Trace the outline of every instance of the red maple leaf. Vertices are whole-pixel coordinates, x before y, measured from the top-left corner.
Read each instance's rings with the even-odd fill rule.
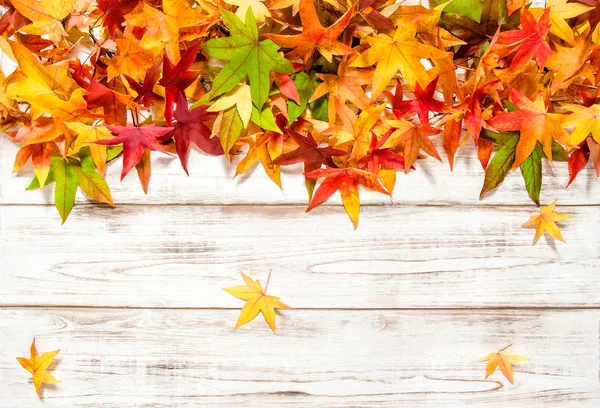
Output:
[[[539,67],[543,70],[546,62],[547,57],[553,54],[553,52],[545,39],[551,27],[549,23],[551,8],[546,8],[539,21],[536,21],[532,13],[528,9],[522,8],[520,16],[521,30],[513,30],[502,32],[498,37],[497,44],[518,46],[518,49],[512,60],[508,72],[513,72],[522,67],[534,57],[538,63]]]
[[[443,102],[437,100],[433,97],[438,79],[437,77],[428,84],[424,91],[418,83],[417,83],[414,90],[415,99],[411,100],[402,101],[402,89],[400,83],[398,82],[394,99],[396,106],[393,106],[393,109],[398,110],[404,114],[416,112],[421,123],[429,123],[429,112],[442,112],[445,106]],[[398,98],[398,90],[400,90],[400,95]]]
[[[324,169],[319,169],[304,174],[308,178],[325,178],[318,187],[306,211],[308,212],[320,204],[326,201],[338,190],[341,196],[344,207],[352,221],[355,229],[357,229],[360,206],[358,186],[361,185],[368,189],[388,195],[390,194],[381,183],[377,175],[355,168],[328,168]]]
[[[309,132],[305,137],[292,129],[283,129],[285,132],[298,146],[295,150],[281,155],[274,160],[272,164],[281,165],[289,165],[304,162],[304,173],[310,172],[319,168],[324,164],[333,165],[330,157],[349,155],[347,151],[326,146],[320,146]]]
[[[361,159],[358,164],[362,168],[366,168],[371,173],[377,174],[382,167],[388,169],[405,169],[405,164],[404,157],[389,148],[381,148],[389,138],[393,131],[389,131],[379,140],[373,131],[369,149],[369,150],[366,156]]]
[[[99,140],[93,143],[112,146],[123,144],[123,167],[121,175],[121,181],[129,171],[142,159],[145,149],[154,151],[158,151],[169,154],[159,142],[157,138],[163,136],[173,130],[173,127],[162,127],[151,125],[143,127],[127,126],[116,126],[106,125],[107,128],[117,136],[112,139]]]
[[[154,86],[160,78],[160,73],[159,64],[157,64],[147,70],[142,84],[141,85],[134,79],[127,75],[123,75],[134,92],[138,93],[134,101],[148,107],[155,103],[161,102],[164,98],[153,91]]]
[[[191,143],[195,144],[204,152],[213,155],[224,155],[219,138],[215,137],[211,138],[211,131],[203,122],[207,121],[215,117],[215,113],[206,112],[207,106],[201,105],[189,111],[186,96],[180,95],[174,115],[176,121],[173,125],[173,130],[165,136],[174,138],[176,146],[176,151],[178,155],[182,166],[188,176],[187,161]]]
[[[164,116],[169,127],[172,123],[174,103],[178,100],[180,95],[184,95],[184,91],[195,81],[199,73],[198,71],[189,71],[189,69],[195,61],[196,57],[201,45],[201,42],[196,42],[182,55],[180,60],[175,66],[168,57],[164,57],[163,68],[163,76],[158,83],[165,88],[165,111]]]

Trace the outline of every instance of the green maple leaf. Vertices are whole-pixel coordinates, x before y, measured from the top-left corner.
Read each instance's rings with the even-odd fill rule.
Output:
[[[211,91],[200,100],[204,103],[215,97],[230,91],[246,77],[248,77],[251,90],[252,100],[256,108],[260,111],[268,98],[271,84],[270,71],[289,73],[294,71],[291,63],[277,52],[280,47],[268,38],[259,42],[258,29],[252,9],[248,8],[246,13],[245,24],[234,14],[221,8],[221,15],[224,22],[231,32],[229,37],[213,39],[206,42],[203,47],[207,54],[212,57],[228,61],[227,65],[218,73],[213,82]]]

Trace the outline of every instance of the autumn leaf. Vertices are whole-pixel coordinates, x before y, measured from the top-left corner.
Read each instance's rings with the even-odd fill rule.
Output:
[[[421,43],[415,38],[418,26],[418,21],[412,21],[398,27],[393,37],[386,34],[378,34],[372,37],[366,37],[363,42],[371,47],[352,62],[351,67],[365,67],[376,65],[373,81],[372,96],[373,101],[381,94],[399,70],[404,78],[411,86],[415,86],[417,82],[424,88],[428,85],[427,72],[421,60],[428,58],[444,58],[447,54],[442,50]]]
[[[520,138],[516,150],[515,160],[513,164],[513,169],[520,165],[525,159],[530,156],[536,146],[537,140],[541,143],[544,153],[552,161],[552,141],[555,140],[565,145],[569,144],[568,135],[562,126],[563,116],[555,113],[548,113],[544,102],[543,95],[540,95],[533,101],[515,89],[510,88],[510,98],[519,110],[513,112],[499,113],[486,123],[499,131],[516,130],[520,130]]]
[[[21,31],[37,35],[48,35],[49,38],[56,43],[60,42],[67,34],[61,21],[66,18],[73,10],[77,0],[45,0],[41,1],[35,0],[11,0],[12,5],[23,15],[33,22],[31,24],[21,28]]]
[[[166,154],[170,154],[160,145],[157,138],[165,135],[174,129],[173,127],[162,127],[151,125],[142,127],[130,126],[113,126],[107,125],[106,127],[117,136],[111,139],[105,139],[94,142],[100,145],[110,146],[123,145],[123,167],[121,175],[121,181],[125,176],[142,158],[145,149],[162,152]]]
[[[441,133],[440,129],[434,128],[428,123],[416,125],[404,119],[399,120],[388,120],[388,123],[394,128],[394,132],[391,134],[384,147],[397,144],[399,142],[404,144],[404,150],[405,172],[407,172],[415,162],[421,150],[440,161],[441,159],[437,150],[430,137]]]
[[[305,137],[292,129],[285,129],[286,134],[297,144],[297,148],[287,153],[282,154],[273,160],[273,164],[280,165],[289,165],[302,162],[304,165],[304,172],[305,174],[318,169],[324,164],[333,166],[332,157],[336,157],[348,155],[346,151],[327,146],[320,146],[309,132]],[[309,195],[309,200],[312,199],[316,179],[307,177],[306,184]]]
[[[523,224],[523,227],[532,228],[536,228],[536,231],[533,243],[537,242],[544,232],[545,231],[549,233],[549,235],[558,240],[565,242],[556,223],[573,218],[572,216],[554,212],[556,205],[556,200],[554,202],[541,208],[540,215],[532,215],[529,221]]]
[[[167,123],[170,127],[172,121],[173,107],[176,102],[182,95],[185,96],[184,92],[195,80],[199,73],[195,71],[190,71],[189,69],[196,59],[197,54],[202,43],[198,42],[186,50],[177,64],[174,64],[167,56],[164,60],[163,65],[163,75],[158,83],[165,88],[165,111],[164,115]]]
[[[531,359],[513,354],[511,350],[510,351],[511,344],[500,350],[479,359],[479,361],[488,361],[486,369],[486,380],[499,367],[502,373],[511,384],[514,384],[514,374],[512,364],[529,361]]]
[[[174,113],[174,117],[176,121],[173,125],[173,130],[166,135],[174,138],[176,145],[176,151],[185,172],[189,175],[187,167],[187,160],[190,148],[192,142],[204,152],[213,155],[222,155],[223,153],[219,138],[211,137],[211,130],[203,123],[213,118],[217,115],[209,113],[206,106],[199,106],[189,111],[186,97],[180,94],[177,104],[177,108]]]
[[[573,127],[573,130],[570,136],[570,140],[573,145],[578,145],[584,141],[590,134],[596,143],[600,143],[600,104],[595,104],[588,107],[574,104],[563,104],[561,105],[572,113],[564,117],[563,126],[566,127]]]
[[[232,34],[228,37],[213,39],[206,42],[202,47],[209,56],[229,61],[214,79],[211,90],[204,99],[206,101],[230,91],[238,85],[244,78],[248,77],[253,103],[260,110],[268,98],[271,82],[270,75],[271,71],[289,73],[294,71],[291,63],[277,53],[279,47],[270,39],[259,41],[257,25],[251,8],[247,9],[245,24],[234,14],[226,10],[221,10],[223,20]]]
[[[242,272],[241,274],[246,286],[239,286],[228,288],[224,288],[224,290],[239,299],[247,301],[242,309],[234,330],[251,321],[261,312],[264,318],[274,333],[276,333],[276,322],[275,309],[292,309],[281,301],[278,297],[266,294],[271,276],[271,270],[269,272],[264,290],[259,280],[255,281]]]
[[[34,337],[30,349],[30,357],[29,359],[22,357],[17,357],[17,360],[21,365],[25,369],[32,374],[32,380],[36,390],[38,397],[42,398],[41,391],[42,384],[53,384],[60,383],[60,381],[54,378],[47,370],[52,363],[59,351],[59,350],[44,353],[40,356],[38,353],[35,343],[35,339]]]
[[[521,30],[513,30],[500,33],[497,43],[501,45],[508,45],[517,47],[517,51],[513,58],[509,68],[509,73],[522,67],[533,58],[537,61],[541,70],[545,67],[546,59],[553,53],[545,38],[552,26],[549,22],[551,9],[545,9],[538,22],[529,10],[525,8],[521,10]]]
[[[314,57],[314,52],[319,52],[327,60],[331,62],[333,55],[349,55],[355,52],[350,46],[338,41],[338,39],[354,15],[354,8],[350,7],[334,24],[325,28],[321,25],[313,0],[300,0],[299,7],[300,18],[302,22],[302,33],[297,35],[290,36],[268,33],[264,36],[269,38],[284,48],[294,49],[285,56],[289,59],[302,58],[306,65],[311,65],[310,62]]]
[[[345,209],[352,222],[355,230],[358,226],[360,207],[359,191],[358,187],[361,185],[366,188],[386,195],[390,194],[381,183],[377,175],[370,173],[366,171],[349,167],[351,168],[334,168],[318,169],[304,174],[306,178],[311,178],[315,179],[324,178],[314,194],[312,199],[306,211],[309,212],[315,207],[326,201],[337,191],[339,191]]]

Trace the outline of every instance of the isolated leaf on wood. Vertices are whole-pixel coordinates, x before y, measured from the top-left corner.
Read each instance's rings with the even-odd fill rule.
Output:
[[[224,290],[239,299],[247,301],[240,313],[238,320],[235,325],[234,330],[251,321],[261,312],[265,320],[274,333],[276,333],[276,322],[275,309],[291,309],[291,307],[280,301],[279,297],[266,294],[271,276],[271,270],[269,273],[264,290],[259,280],[255,281],[242,272],[241,273],[245,286],[240,286],[224,288]]]
[[[511,384],[514,384],[514,374],[512,364],[529,361],[530,359],[528,358],[512,354],[511,348],[512,344],[510,344],[502,349],[479,359],[479,361],[488,361],[486,369],[486,379],[499,368],[502,373]]]
[[[572,216],[554,212],[556,205],[556,200],[554,202],[541,208],[540,215],[532,215],[528,221],[522,225],[523,227],[532,228],[536,228],[536,231],[533,243],[535,243],[542,235],[544,231],[548,232],[550,236],[560,241],[565,242],[556,223],[573,218]]]
[[[51,365],[59,350],[44,353],[40,356],[38,353],[35,343],[35,339],[34,337],[30,349],[30,355],[29,359],[22,357],[17,357],[17,360],[21,365],[25,369],[32,374],[32,380],[36,390],[38,397],[42,398],[41,391],[42,384],[56,384],[61,382],[54,378],[47,370]]]

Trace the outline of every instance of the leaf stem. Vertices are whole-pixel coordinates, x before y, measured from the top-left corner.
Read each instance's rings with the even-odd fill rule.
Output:
[[[266,294],[270,280],[272,271],[272,269],[270,269],[269,272],[265,285],[265,287],[263,293],[265,293]]]

